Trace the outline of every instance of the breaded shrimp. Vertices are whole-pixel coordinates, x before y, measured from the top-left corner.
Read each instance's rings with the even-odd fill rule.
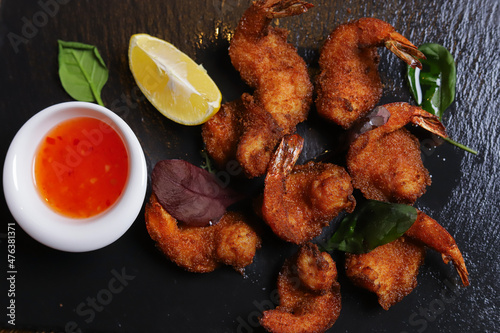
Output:
[[[244,13],[237,27],[229,48],[229,53],[233,65],[240,73],[243,80],[254,89],[254,97],[273,117],[286,134],[293,132],[297,124],[306,119],[311,104],[312,92],[312,87],[305,62],[297,53],[297,49],[286,41],[288,33],[286,30],[269,26],[273,18],[278,18],[301,14],[307,11],[312,5],[303,1],[295,0],[260,0],[253,3]]]
[[[207,122],[202,127],[202,137],[208,153],[219,168],[224,169],[229,161],[236,159],[237,144],[242,132],[242,124],[241,119],[245,113],[242,98],[234,101],[222,104],[220,110]]]
[[[302,149],[303,140],[298,134],[284,136],[269,165],[265,181],[262,209],[263,218],[277,236],[287,241],[300,244],[310,240],[321,233],[323,227],[327,226],[331,220],[343,210],[352,211],[355,205],[355,200],[352,195],[353,189],[349,175],[342,167],[329,163],[320,163],[310,162],[304,165],[294,165]]]
[[[446,138],[444,126],[439,122],[437,117],[418,107],[405,103],[393,103],[382,106],[388,110],[391,115],[386,124],[362,134],[352,142],[347,157],[347,167],[353,183],[354,187],[360,189],[367,199],[412,204],[425,192],[426,187],[432,183],[429,174],[422,162],[419,143],[418,139],[403,127],[410,122],[417,124],[432,132]]]
[[[417,58],[424,59],[425,57],[417,48],[395,30],[390,24],[375,18],[362,18],[356,21],[341,25],[329,35],[321,50],[319,62],[321,72],[318,77],[316,87],[317,94],[316,105],[319,115],[347,129],[358,119],[363,116],[373,108],[379,100],[382,94],[382,85],[378,71],[379,56],[376,47],[385,46],[412,67],[422,67]]]
[[[293,257],[286,260],[278,278],[278,289],[280,304],[277,308],[264,312],[260,322],[267,331],[277,333],[317,333],[324,332],[334,324],[339,315],[341,308],[340,286],[337,281],[337,272],[335,263],[329,254],[325,252],[320,252],[315,244],[308,243],[301,246],[297,254]]]
[[[202,126],[202,135],[207,151],[219,168],[224,169],[230,161],[238,161],[249,177],[258,176],[265,173],[268,163],[277,144],[283,135],[283,131],[277,124],[273,117],[258,104],[251,95],[244,93],[240,99],[223,104],[220,111]]]
[[[267,112],[251,95],[245,94],[241,97],[244,100],[246,113],[243,119],[243,132],[239,141],[236,153],[236,158],[242,167],[246,175],[251,177],[263,175],[267,169],[268,164],[277,145],[284,134],[282,128],[278,126],[276,121],[269,112]]]
[[[440,225],[433,219],[419,210],[417,219],[407,232],[400,238],[390,243],[378,247],[366,254],[346,254],[346,274],[354,283],[377,294],[380,305],[386,310],[401,300],[416,287],[418,271],[424,259],[426,246],[441,253],[445,263],[452,261],[465,287],[469,285],[468,273],[461,253],[453,237]]]
[[[153,193],[146,207],[145,217],[147,229],[151,237],[155,241],[157,246],[169,259],[188,271],[201,273],[210,272],[222,264],[230,265],[240,272],[253,261],[254,256],[261,243],[260,237],[248,223],[248,219],[240,213],[227,211],[217,224],[206,227],[192,227],[180,224],[162,207]]]
[[[247,177],[252,178],[265,174],[271,155],[282,136],[295,131],[296,125],[306,119],[312,100],[312,87],[305,62],[297,53],[296,49],[286,41],[288,31],[268,26],[274,18],[296,15],[306,12],[312,5],[298,0],[260,0],[253,3],[244,13],[237,27],[229,49],[232,64],[240,73],[243,80],[254,89],[253,95],[243,94],[240,100],[222,108],[223,113],[219,112],[203,126],[203,138],[209,154],[217,160],[220,168],[223,162],[235,159],[240,163]]]
[[[346,274],[354,284],[373,292],[377,295],[379,304],[386,310],[401,300],[413,290],[417,285],[417,277],[419,269],[424,260],[425,255],[425,251],[424,247],[416,244],[403,236],[391,242],[376,248],[369,253],[361,254],[352,254],[346,253],[346,258],[345,262],[346,270]]]

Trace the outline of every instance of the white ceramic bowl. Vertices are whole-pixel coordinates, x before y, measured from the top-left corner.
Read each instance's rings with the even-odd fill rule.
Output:
[[[135,135],[128,125],[118,116],[106,108],[93,103],[77,102],[67,102],[48,107],[35,115],[24,124],[13,139],[6,156],[3,173],[3,181],[4,193],[8,206],[13,216],[24,231],[39,242],[55,249],[71,252],[82,252],[95,250],[107,246],[122,236],[129,228],[135,220],[141,210],[145,196],[147,184],[147,169],[143,151]],[[43,201],[36,188],[33,179],[33,160],[39,144],[44,136],[57,124],[69,118],[85,116],[97,118],[111,125],[122,138],[129,155],[129,176],[123,192],[114,205],[104,212],[91,218],[83,219],[72,219],[59,214],[54,211]]]

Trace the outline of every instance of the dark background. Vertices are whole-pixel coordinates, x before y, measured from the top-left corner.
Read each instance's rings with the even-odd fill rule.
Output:
[[[280,25],[291,30],[289,38],[310,65],[312,75],[317,69],[318,49],[331,30],[341,23],[364,16],[377,17],[388,22],[417,45],[427,42],[441,43],[449,49],[457,62],[457,97],[443,119],[451,138],[480,151],[477,157],[447,144],[434,148],[422,148],[424,163],[432,175],[433,184],[416,206],[436,219],[454,236],[464,256],[471,278],[471,287],[461,288],[455,268],[443,264],[439,254],[429,251],[418,278],[420,284],[410,295],[386,312],[378,305],[374,296],[355,287],[343,276],[342,255],[336,254],[342,290],[342,312],[331,332],[500,332],[498,283],[499,267],[499,125],[500,37],[499,28],[500,10],[497,0],[326,1],[312,1],[316,6],[302,16],[278,20]],[[254,263],[246,269],[246,279],[228,267],[209,274],[187,273],[165,259],[155,248],[146,231],[142,212],[130,230],[114,244],[91,253],[64,253],[46,247],[31,239],[16,223],[16,327],[7,324],[7,223],[15,222],[2,198],[0,205],[2,224],[0,231],[0,327],[64,332],[66,327],[77,326],[85,332],[262,332],[255,324],[260,311],[270,306],[277,275],[283,262],[297,248],[278,239],[262,224],[263,247],[257,254]],[[53,104],[71,100],[61,87],[57,74],[57,39],[95,44],[110,69],[110,77],[102,93],[104,103],[130,125],[142,144],[150,171],[158,159],[182,158],[198,165],[202,163],[200,127],[185,127],[169,121],[154,109],[138,90],[128,68],[127,49],[130,36],[135,33],[148,33],[171,42],[206,68],[218,85],[226,101],[234,99],[246,90],[229,61],[227,46],[239,18],[250,2],[234,0],[165,1],[141,0],[46,0],[38,1],[0,0],[0,160],[4,159],[10,142],[21,125],[38,111]],[[381,50],[380,73],[385,86],[382,103],[397,101],[413,102],[404,79],[405,66],[387,50]],[[312,109],[310,119],[298,129],[307,141],[301,162],[337,145],[338,129],[319,120]],[[260,182],[233,181],[241,190],[259,189]],[[92,314],[88,303],[97,296],[107,303]],[[114,275],[126,275],[121,285]],[[332,233],[331,228],[322,235],[323,240]]]

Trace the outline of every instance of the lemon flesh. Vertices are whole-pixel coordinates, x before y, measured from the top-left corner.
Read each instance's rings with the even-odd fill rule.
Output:
[[[136,82],[143,93],[155,108],[168,118],[178,123],[186,125],[198,125],[205,122],[219,110],[221,101],[221,93],[214,82],[203,67],[197,64],[188,56],[166,41],[144,34],[136,34],[131,37],[128,51],[129,65]]]

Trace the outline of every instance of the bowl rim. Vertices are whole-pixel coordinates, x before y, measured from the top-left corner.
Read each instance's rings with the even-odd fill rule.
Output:
[[[142,208],[146,194],[147,184],[147,168],[144,152],[135,134],[125,121],[109,109],[93,103],[85,102],[64,102],[47,107],[30,118],[19,130],[12,140],[6,155],[3,172],[3,189],[8,208],[20,227],[33,238],[43,244],[55,249],[70,252],[85,252],[100,249],[112,243],[122,236],[130,227],[136,219]],[[129,155],[129,174],[126,184],[122,193],[115,203],[105,211],[95,216],[84,219],[67,217],[56,212],[43,201],[36,188],[33,179],[33,160],[42,139],[53,127],[65,120],[85,116],[97,118],[107,123],[121,136]]]

